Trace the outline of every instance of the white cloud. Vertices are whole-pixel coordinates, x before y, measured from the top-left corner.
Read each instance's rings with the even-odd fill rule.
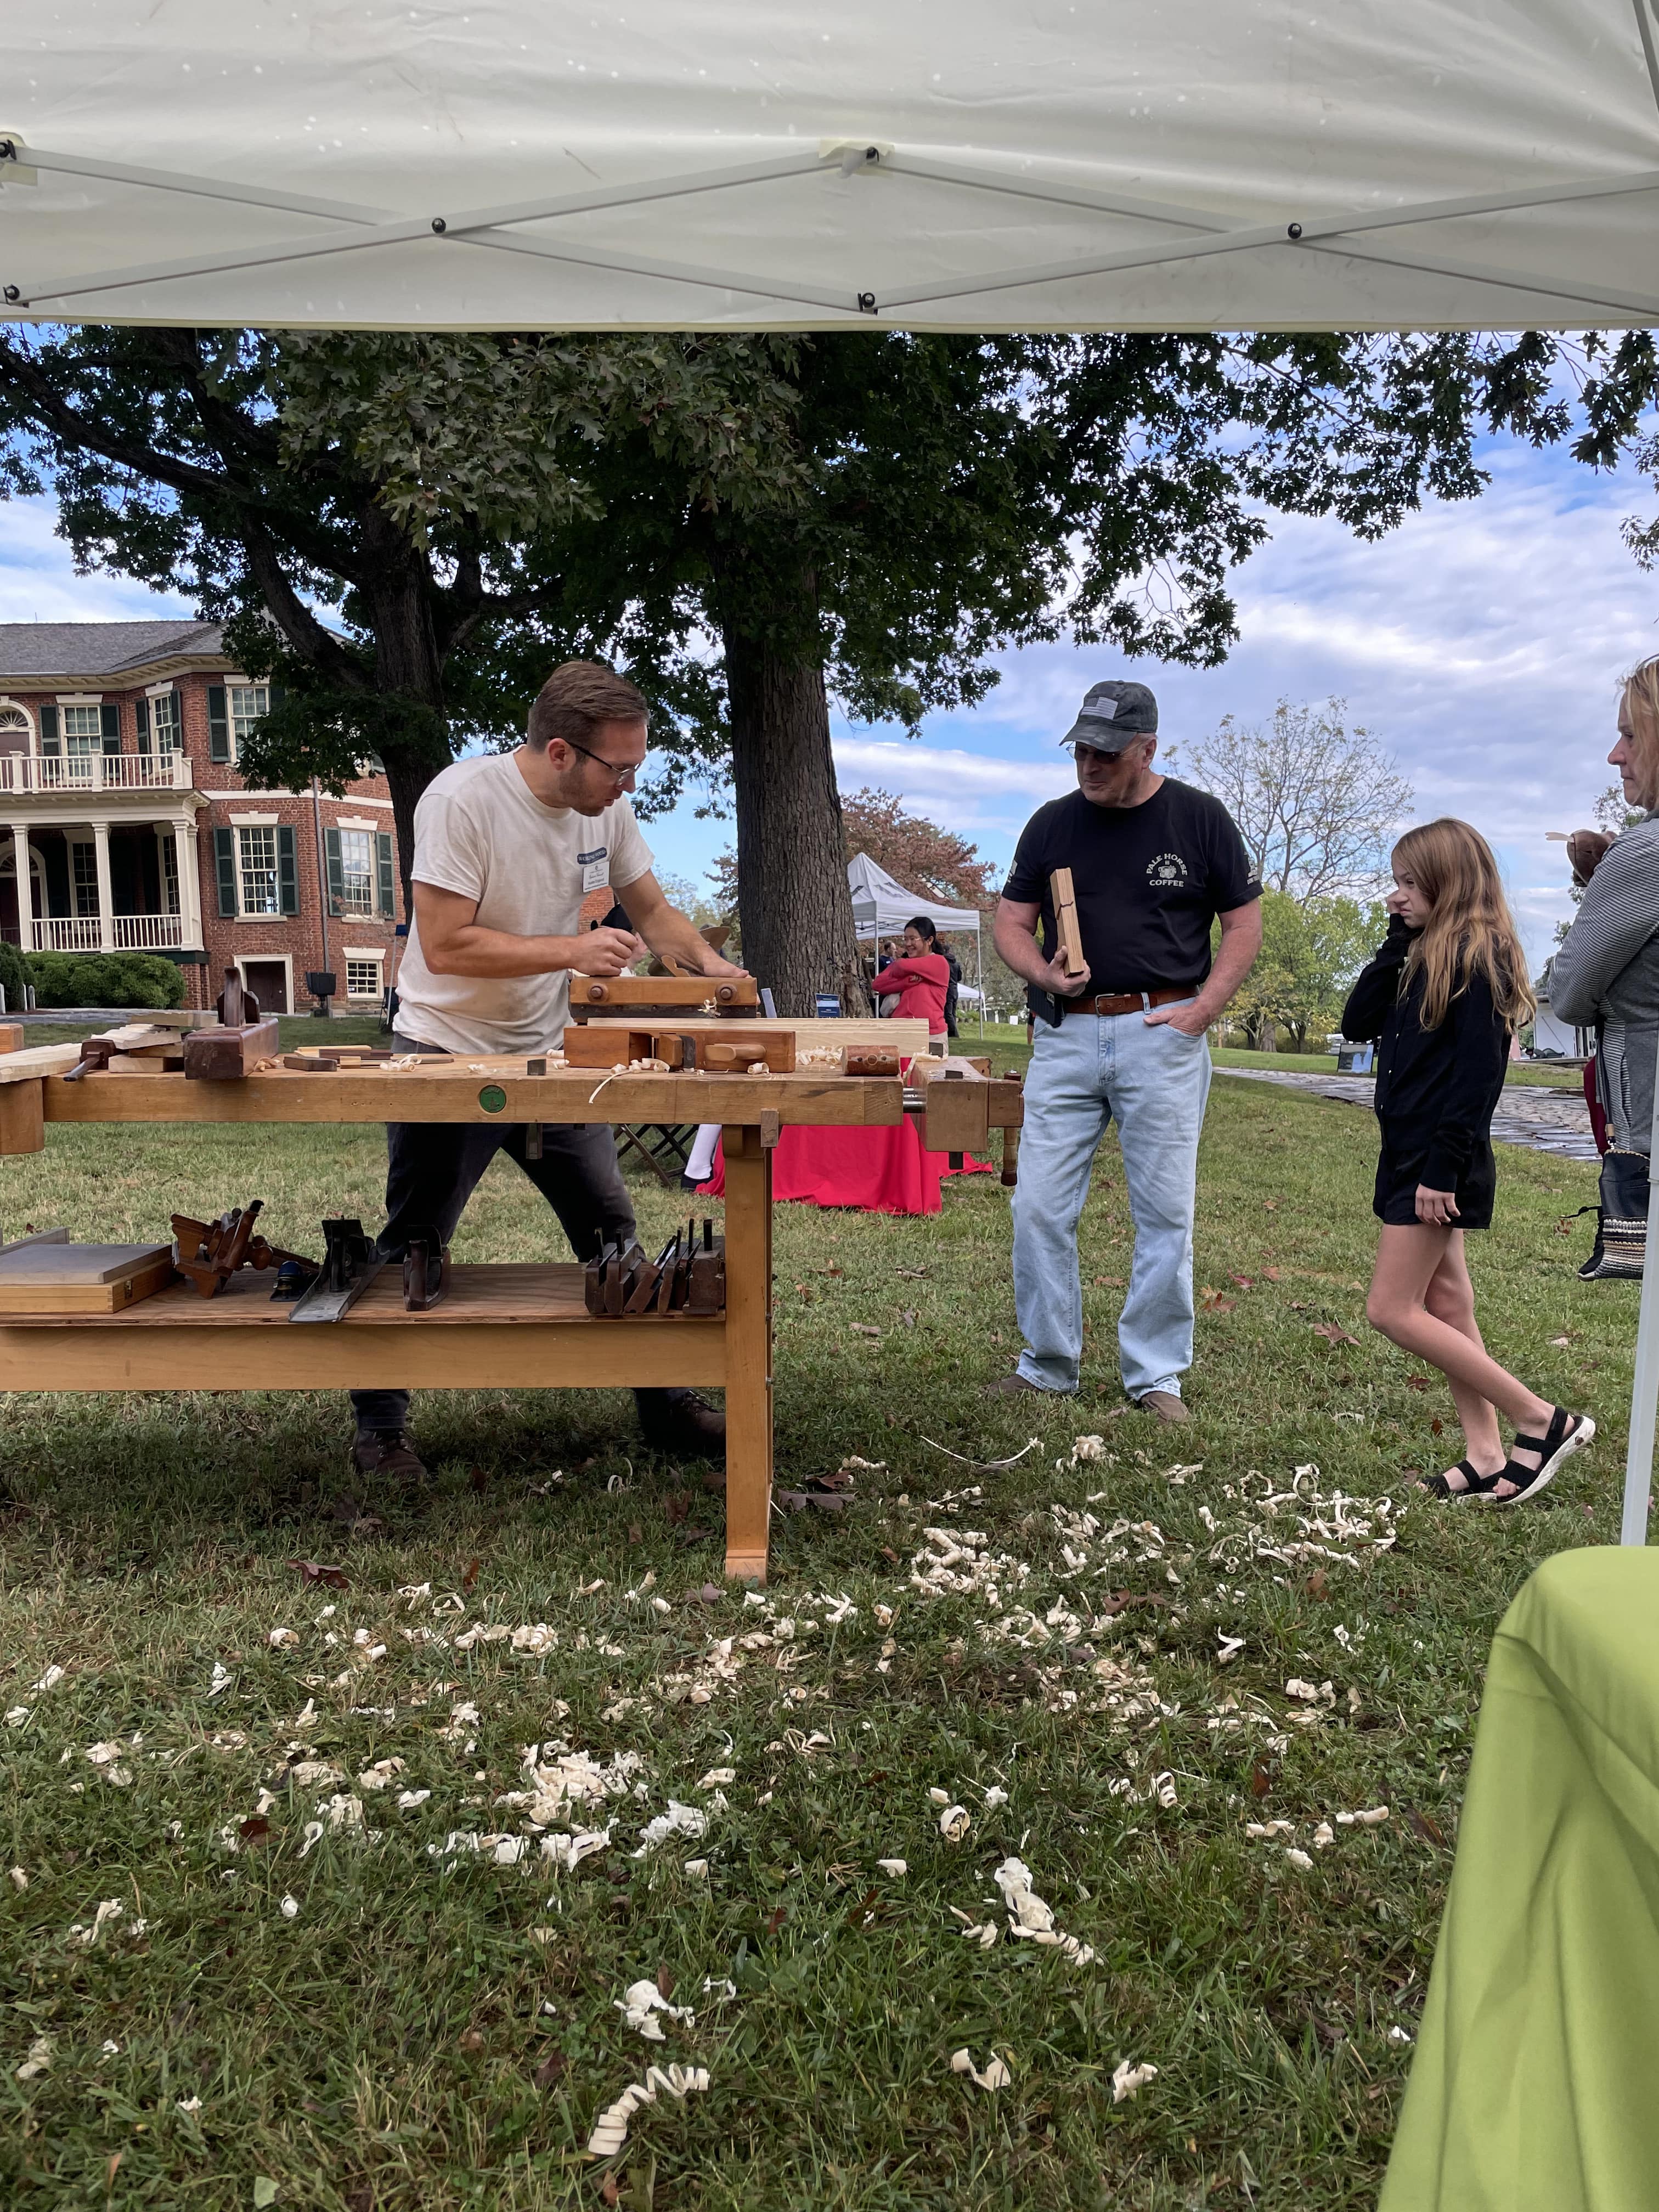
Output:
[[[57,507],[52,500],[19,498],[0,502],[0,622],[62,622],[155,618],[192,615],[195,610],[184,599],[153,592],[139,582],[100,574],[76,576],[67,545],[56,535]]]

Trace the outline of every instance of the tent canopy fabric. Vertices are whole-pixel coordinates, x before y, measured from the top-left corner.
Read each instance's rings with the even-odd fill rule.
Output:
[[[577,9],[514,0],[424,6],[264,0],[64,0],[50,9],[9,9],[0,42],[0,281],[8,314],[24,319],[418,328],[1460,328],[1652,324],[1659,313],[1659,0],[1353,0],[1318,10],[1273,0],[845,0],[842,7],[656,0]]]
[[[907,922],[922,915],[929,918],[939,932],[970,932],[978,939],[981,917],[976,910],[947,908],[923,895],[907,890],[866,855],[859,854],[848,866],[856,936],[862,939],[901,934]]]

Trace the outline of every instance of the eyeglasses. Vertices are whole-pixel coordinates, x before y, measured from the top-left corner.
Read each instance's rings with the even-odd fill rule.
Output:
[[[625,768],[608,760],[568,738],[561,740],[568,749],[580,753],[605,769],[619,789],[631,792],[635,787],[635,778],[645,769],[649,757],[648,754],[637,764]]]

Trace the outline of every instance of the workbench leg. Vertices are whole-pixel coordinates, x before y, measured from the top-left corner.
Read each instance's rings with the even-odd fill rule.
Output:
[[[45,1149],[44,1080],[28,1079],[0,1085],[0,1157],[40,1152]]]
[[[722,1131],[726,1177],[726,1576],[759,1583],[766,1580],[773,1453],[771,1186],[773,1153],[762,1146],[758,1128],[727,1127]]]

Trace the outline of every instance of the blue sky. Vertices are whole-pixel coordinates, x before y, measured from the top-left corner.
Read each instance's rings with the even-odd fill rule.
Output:
[[[1227,664],[1209,672],[1123,662],[1109,653],[1054,645],[1001,656],[1000,686],[973,713],[931,716],[920,738],[836,721],[836,765],[843,791],[878,785],[969,837],[1000,865],[1033,807],[1070,785],[1070,765],[1055,746],[1090,682],[1129,672],[1157,690],[1165,743],[1203,737],[1227,712],[1247,722],[1270,714],[1276,700],[1346,696],[1352,718],[1376,730],[1414,787],[1416,818],[1450,811],[1476,823],[1496,846],[1530,951],[1540,960],[1568,907],[1565,854],[1544,833],[1583,823],[1608,781],[1619,673],[1659,645],[1659,575],[1644,575],[1620,541],[1623,517],[1650,511],[1656,495],[1635,475],[1598,477],[1566,457],[1499,441],[1486,450],[1492,485],[1479,501],[1426,508],[1384,540],[1363,544],[1334,522],[1286,519],[1236,577],[1241,638]],[[76,577],[46,501],[0,506],[0,620],[77,620],[190,611],[113,577]],[[732,835],[730,823],[697,820],[690,803],[647,830],[661,869],[696,882]]]

